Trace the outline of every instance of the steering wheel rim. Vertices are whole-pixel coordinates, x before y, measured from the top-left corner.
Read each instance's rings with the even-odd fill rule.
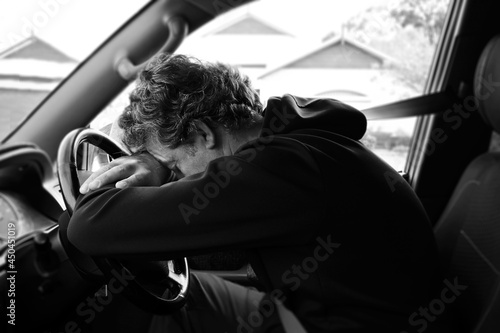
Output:
[[[146,311],[154,313],[163,314],[177,310],[183,306],[186,300],[189,286],[189,266],[186,258],[155,262],[154,273],[159,276],[160,281],[154,284],[166,287],[160,294],[156,293],[144,286],[145,279],[133,274],[121,261],[115,259],[98,257],[91,257],[97,266],[108,279],[119,279],[118,275],[125,276],[126,283],[123,283],[123,294],[136,305]],[[100,148],[113,159],[130,155],[121,148],[118,143],[102,132],[92,129],[84,128],[74,130],[67,134],[59,146],[57,161],[57,172],[62,195],[66,206],[67,213],[72,216],[79,195],[78,162],[79,146],[86,142]],[[147,281],[149,286],[153,285],[154,281]],[[175,290],[172,296],[171,289]]]

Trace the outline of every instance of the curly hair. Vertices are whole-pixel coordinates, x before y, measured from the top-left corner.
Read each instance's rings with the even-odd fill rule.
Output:
[[[182,55],[167,55],[163,54],[153,59],[139,75],[136,88],[130,93],[130,104],[126,107],[119,120],[119,125],[124,131],[123,141],[127,146],[142,150],[150,139],[154,139],[172,149],[182,144],[189,144],[191,135],[196,131],[196,121],[204,121],[212,130],[219,126],[229,132],[251,127],[261,121],[263,108],[256,91],[252,87],[249,79],[230,66],[219,63],[205,63],[195,58]]]

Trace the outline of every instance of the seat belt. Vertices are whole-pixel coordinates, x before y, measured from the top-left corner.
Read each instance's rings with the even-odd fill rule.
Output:
[[[281,301],[277,299],[274,299],[274,303],[275,303],[278,311],[281,322],[286,333],[307,333],[307,332],[295,315],[295,314],[285,307]]]
[[[376,120],[391,119],[403,117],[411,117],[432,114],[442,112],[451,107],[458,97],[448,91],[442,91],[412,98],[396,102],[360,110],[365,115],[368,120]]]

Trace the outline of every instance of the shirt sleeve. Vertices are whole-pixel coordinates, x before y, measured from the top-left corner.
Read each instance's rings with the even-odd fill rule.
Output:
[[[103,188],[79,197],[68,228],[68,239],[84,253],[97,256],[164,255],[191,255],[228,248],[246,248],[303,244],[311,239],[325,215],[323,187],[320,172],[310,151],[299,142],[291,139],[274,139],[270,145],[256,141],[235,155],[211,161],[206,171],[159,187]]]

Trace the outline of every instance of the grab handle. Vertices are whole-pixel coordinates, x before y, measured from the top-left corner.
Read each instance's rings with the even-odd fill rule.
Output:
[[[164,53],[171,53],[180,45],[188,33],[189,27],[187,22],[181,17],[176,16],[172,17],[165,16],[161,22],[168,28],[169,35],[165,43],[157,53],[157,54]],[[142,63],[136,65],[131,61],[127,51],[123,51],[119,53],[115,62],[115,69],[123,79],[129,81],[135,78],[138,72],[144,68],[149,60],[148,59]]]

